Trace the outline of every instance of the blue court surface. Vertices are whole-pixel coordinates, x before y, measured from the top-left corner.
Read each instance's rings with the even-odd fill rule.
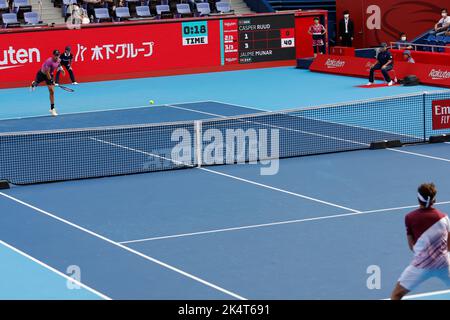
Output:
[[[419,144],[396,149],[370,150],[281,159],[278,175],[260,175],[261,165],[253,164],[215,166],[95,179],[19,186],[0,192],[0,251],[1,267],[0,298],[53,299],[387,299],[397,279],[413,257],[406,244],[404,215],[416,207],[416,188],[421,182],[434,181],[439,190],[437,208],[450,213],[450,144]],[[0,132],[79,128],[205,119],[372,98],[436,89],[426,87],[367,89],[354,88],[365,79],[347,78],[311,73],[290,68],[275,68],[258,70],[81,84],[73,94],[57,91],[61,117],[47,117],[45,87],[32,94],[23,89],[0,90],[1,110]],[[450,290],[436,280],[430,280],[419,287],[410,299],[448,299]],[[372,288],[368,283],[373,267],[380,271],[380,287]],[[177,93],[171,92],[169,83],[189,83]],[[261,82],[273,81],[269,91],[259,90]],[[154,99],[159,106],[144,106],[149,99]],[[79,271],[76,278],[70,271],[74,268]]]

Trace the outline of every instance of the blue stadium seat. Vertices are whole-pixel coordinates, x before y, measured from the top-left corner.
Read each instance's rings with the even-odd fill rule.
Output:
[[[151,15],[149,6],[137,6],[136,9],[136,14],[137,16],[143,18],[149,17],[153,16]]]
[[[156,10],[158,18],[172,18],[173,16],[170,9],[169,5],[165,4],[163,5],[158,5],[156,6]]]
[[[429,42],[432,42],[436,41],[436,36],[434,34],[430,34],[425,40]]]
[[[24,17],[25,23],[29,24],[36,25],[41,23],[39,16],[40,15],[36,12],[26,12],[25,14],[24,12]]]
[[[443,43],[445,41],[445,37],[443,36],[436,36],[436,42],[438,42],[439,44],[439,42]]]
[[[7,4],[6,0],[0,0],[0,9],[9,9],[8,2]]]
[[[190,8],[189,4],[185,3],[181,3],[183,4],[176,4],[177,13],[179,16],[180,17],[192,17],[193,15]]]
[[[20,23],[18,22],[17,15],[16,13],[3,13],[2,16],[3,26],[6,28],[11,27],[15,27],[20,26]]]
[[[17,8],[25,6],[30,6],[29,2],[27,1],[29,0],[14,0],[14,7]]]
[[[126,20],[130,18],[131,18],[130,12],[128,7],[117,7],[115,11],[116,16],[119,21]]]
[[[210,5],[208,2],[204,2],[200,3],[196,3],[196,7],[197,11],[200,16],[206,16],[211,14],[211,10]]]
[[[233,13],[231,6],[229,2],[221,1],[216,3],[216,8],[219,13]]]
[[[98,22],[106,20],[106,21],[110,21],[111,19],[111,17],[109,15],[108,9],[106,8],[96,8],[94,9],[96,21]]]

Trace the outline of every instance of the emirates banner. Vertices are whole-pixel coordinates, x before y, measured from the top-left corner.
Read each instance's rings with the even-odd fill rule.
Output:
[[[432,101],[432,121],[433,125],[432,130],[450,129],[450,100],[448,99],[446,100],[438,100]]]

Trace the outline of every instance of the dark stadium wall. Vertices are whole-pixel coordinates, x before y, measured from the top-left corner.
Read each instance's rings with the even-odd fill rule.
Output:
[[[440,17],[440,12],[442,8],[449,7],[449,0],[424,0],[420,1],[404,0],[337,0],[337,13],[338,21],[342,16],[344,10],[350,10],[351,16],[355,23],[355,37],[354,46],[360,48],[376,46],[382,42],[397,41],[401,32],[407,32],[409,40],[411,40],[431,29]]]

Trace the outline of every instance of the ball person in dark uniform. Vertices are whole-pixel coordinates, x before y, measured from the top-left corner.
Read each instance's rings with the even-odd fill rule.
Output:
[[[369,82],[367,86],[373,85],[374,81],[374,76],[375,70],[381,70],[385,80],[390,87],[394,84],[388,72],[393,69],[394,64],[392,55],[388,49],[388,45],[386,43],[382,43],[377,55],[377,63],[371,67],[370,71]]]
[[[68,72],[72,83],[74,85],[78,84],[75,79],[75,78],[72,67],[73,55],[71,52],[71,47],[68,45],[65,49],[64,53],[60,56],[61,63],[61,67],[65,67]],[[61,70],[58,70],[56,76],[55,85],[58,87]]]
[[[54,104],[55,104],[54,91],[54,83],[53,76],[55,71],[58,70],[58,71],[62,70],[63,73],[65,73],[60,64],[60,53],[58,50],[54,50],[52,56],[46,60],[40,69],[37,73],[35,79],[31,85],[31,90],[34,91],[37,86],[42,82],[45,82],[47,86],[49,91],[50,101],[51,106],[50,109],[50,113],[54,116],[58,116]]]
[[[354,39],[354,23],[350,18],[350,14],[348,10],[343,11],[343,18],[340,20],[339,25],[339,40],[341,41],[341,45],[345,47],[352,47],[352,43]]]

